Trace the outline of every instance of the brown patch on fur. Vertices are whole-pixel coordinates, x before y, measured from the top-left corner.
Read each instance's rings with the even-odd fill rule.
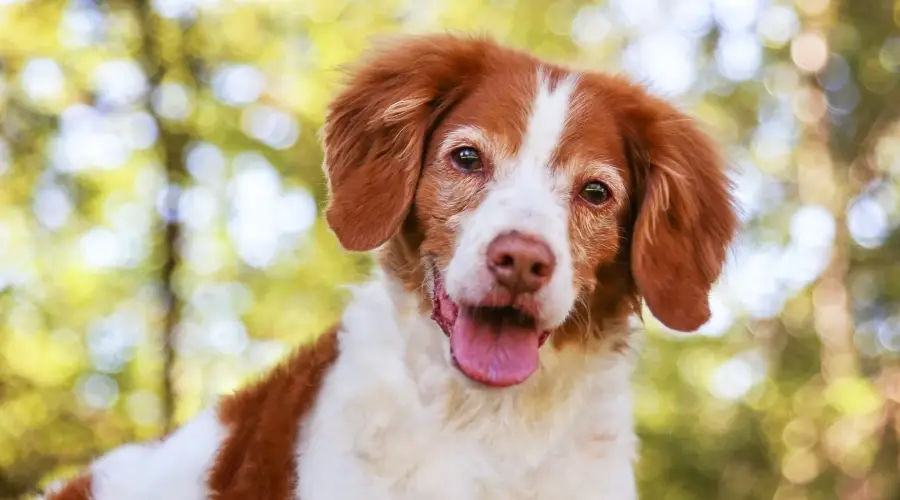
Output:
[[[619,127],[603,96],[584,82],[594,75],[582,76],[570,99],[570,116],[552,161],[552,168],[570,180],[570,219],[569,230],[576,288],[582,291],[582,301],[589,304],[600,301],[605,309],[620,309],[618,304],[610,306],[607,302],[618,297],[617,303],[634,288],[626,284],[630,271],[627,262],[627,245],[632,219],[630,202],[633,197],[635,175],[627,161],[624,144]],[[581,199],[581,191],[586,184],[598,181],[603,183],[610,189],[610,199],[602,205],[594,206]],[[585,297],[597,292],[599,297]]]
[[[49,495],[45,500],[91,500],[93,496],[92,493],[92,478],[91,474],[85,474],[75,478],[70,481],[60,490]]]
[[[405,202],[412,207],[412,213],[379,253],[379,263],[402,282],[409,291],[422,293],[423,309],[430,310],[431,304],[423,286],[425,263],[445,267],[451,259],[457,232],[456,216],[476,207],[484,197],[484,189],[493,174],[495,156],[514,156],[519,149],[526,129],[528,113],[537,87],[538,61],[529,55],[501,47],[482,39],[468,40],[439,36],[429,37],[409,44],[413,51],[432,50],[429,45],[438,39],[443,45],[443,50],[431,54],[429,60],[436,64],[432,69],[416,65],[422,73],[436,69],[444,71],[438,60],[446,57],[450,66],[468,58],[468,62],[452,78],[436,75],[423,80],[439,82],[446,96],[440,114],[430,114],[427,126],[418,128],[421,151],[416,158],[415,170],[409,170],[417,183],[413,199]],[[484,171],[476,175],[460,172],[449,162],[447,138],[458,135],[462,144],[476,146],[483,153]],[[406,78],[409,67],[395,69]],[[369,198],[365,206],[372,202],[370,211],[380,208]],[[409,121],[404,127],[411,130],[418,126]],[[355,143],[367,143],[368,135],[365,140],[354,137]],[[384,227],[381,221],[369,225]],[[410,112],[408,119],[418,115]]]
[[[610,332],[618,333],[622,330],[614,327],[632,314],[640,312],[640,298],[632,278],[627,258],[627,248],[624,248],[615,262],[600,267],[596,272],[593,282],[593,291],[582,293],[568,319],[559,329],[552,333],[551,342],[555,348],[560,349],[570,344],[586,345],[602,339]],[[623,352],[627,347],[627,339],[616,339],[612,348],[617,352]]]
[[[219,419],[230,431],[218,454],[208,479],[211,500],[234,500],[252,498],[263,498],[273,500],[293,499],[297,481],[295,451],[299,438],[301,421],[314,405],[325,374],[338,356],[337,331],[332,331],[319,337],[314,343],[300,348],[285,362],[258,383],[222,400],[219,407]]]
[[[584,184],[599,179],[611,188],[612,198],[605,207],[588,207],[573,200],[570,229],[576,284],[583,292],[569,322],[556,334],[555,344],[592,338],[591,331],[602,332],[604,320],[622,318],[640,311],[640,296],[645,299],[654,315],[670,328],[686,331],[697,329],[709,318],[708,294],[724,263],[726,248],[737,230],[737,219],[722,161],[709,140],[687,116],[624,79],[588,73],[582,76],[572,100],[572,115],[554,159],[573,179],[573,199]],[[627,350],[627,342],[616,341],[616,349]],[[591,168],[591,162],[608,165],[606,169]]]
[[[420,249],[423,237],[414,217],[408,217],[404,223],[400,231],[375,253],[377,261],[381,267],[390,273],[402,283],[407,291],[413,292],[417,291],[424,285],[425,277],[425,271],[421,263]],[[432,305],[428,304],[428,308],[422,311],[430,311]]]
[[[418,182],[427,138],[444,113],[477,85],[497,48],[489,41],[475,38],[464,40],[444,35],[404,37],[371,51],[354,71],[345,90],[331,103],[324,130],[325,166],[329,184],[330,200],[325,214],[329,224],[347,250],[370,250],[384,243],[399,229],[411,206]]]
[[[619,354],[624,354],[628,352],[631,346],[628,337],[624,337],[614,340],[614,341],[611,347],[612,352]]]
[[[449,112],[430,139],[423,171],[415,198],[414,214],[424,237],[419,251],[441,268],[446,268],[452,258],[459,229],[458,217],[477,208],[486,195],[485,189],[494,175],[499,161],[516,155],[521,147],[527,124],[528,114],[537,86],[537,61],[517,53],[495,49],[497,61],[482,78],[491,84],[479,86]],[[485,132],[488,145],[480,147],[484,165],[481,173],[463,173],[453,166],[443,146],[447,137],[459,129],[473,127]],[[493,151],[502,151],[505,157],[494,158],[489,154]]]
[[[600,90],[619,127],[633,174],[637,180],[635,202],[639,203],[631,236],[631,268],[639,291],[656,317],[670,328],[683,331],[694,331],[709,319],[708,295],[724,264],[728,245],[737,231],[738,221],[731,193],[731,183],[726,174],[722,159],[709,137],[699,130],[693,120],[665,102],[649,95],[645,90],[622,79],[592,75],[584,80],[593,89]]]

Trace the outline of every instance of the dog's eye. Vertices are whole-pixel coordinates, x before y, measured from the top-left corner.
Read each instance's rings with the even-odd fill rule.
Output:
[[[478,151],[471,147],[461,147],[452,151],[450,155],[451,159],[456,167],[463,170],[473,172],[480,171],[482,168],[482,162]]]
[[[584,185],[580,194],[581,198],[592,205],[601,205],[609,199],[610,195],[609,188],[602,182],[593,181]]]

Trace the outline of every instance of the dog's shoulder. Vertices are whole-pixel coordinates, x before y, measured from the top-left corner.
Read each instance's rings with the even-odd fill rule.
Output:
[[[298,440],[302,419],[311,409],[316,401],[323,378],[337,357],[338,351],[337,331],[333,330],[322,335],[314,342],[298,349],[284,362],[259,382],[223,400],[219,409],[219,418],[228,430],[228,436],[220,449],[209,475],[209,487],[212,495],[219,500],[246,498],[254,491],[267,491],[273,499],[290,498],[295,482],[295,444]]]
[[[187,500],[213,498],[220,500],[254,498],[262,490],[272,500],[291,499],[296,481],[295,444],[299,438],[303,418],[316,402],[322,380],[338,354],[337,330],[333,330],[318,337],[315,341],[300,347],[282,363],[258,381],[222,399],[161,441],[126,445],[113,450],[93,463],[87,471],[44,496],[48,500],[99,500],[177,498]]]

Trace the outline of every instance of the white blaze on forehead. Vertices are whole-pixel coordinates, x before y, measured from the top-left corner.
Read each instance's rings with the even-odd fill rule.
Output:
[[[551,90],[550,79],[539,71],[537,94],[530,113],[525,135],[517,159],[516,169],[534,169],[546,172],[553,154],[558,146],[567,122],[570,111],[570,103],[572,94],[577,82],[577,77],[573,75],[567,75],[558,81],[556,86]]]
[[[492,181],[486,188],[486,196],[476,210],[459,216],[462,228],[455,253],[446,272],[445,286],[451,297],[458,301],[476,303],[483,299],[493,286],[493,279],[486,265],[486,248],[497,236],[514,231],[538,237],[547,243],[556,257],[557,267],[550,281],[538,294],[541,319],[546,326],[553,327],[563,322],[571,309],[576,295],[573,282],[572,260],[568,231],[570,179],[564,174],[555,174],[550,163],[563,135],[570,113],[572,95],[577,83],[577,76],[569,75],[560,79],[552,89],[549,77],[539,72],[537,80],[538,85],[528,118],[526,130],[517,155],[496,158]]]

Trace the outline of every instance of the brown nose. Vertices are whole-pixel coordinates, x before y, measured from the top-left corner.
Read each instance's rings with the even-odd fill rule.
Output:
[[[528,293],[535,292],[545,285],[551,277],[556,265],[555,258],[548,245],[539,239],[513,232],[496,237],[489,245],[487,251],[487,263],[497,282],[505,286],[515,293]]]

